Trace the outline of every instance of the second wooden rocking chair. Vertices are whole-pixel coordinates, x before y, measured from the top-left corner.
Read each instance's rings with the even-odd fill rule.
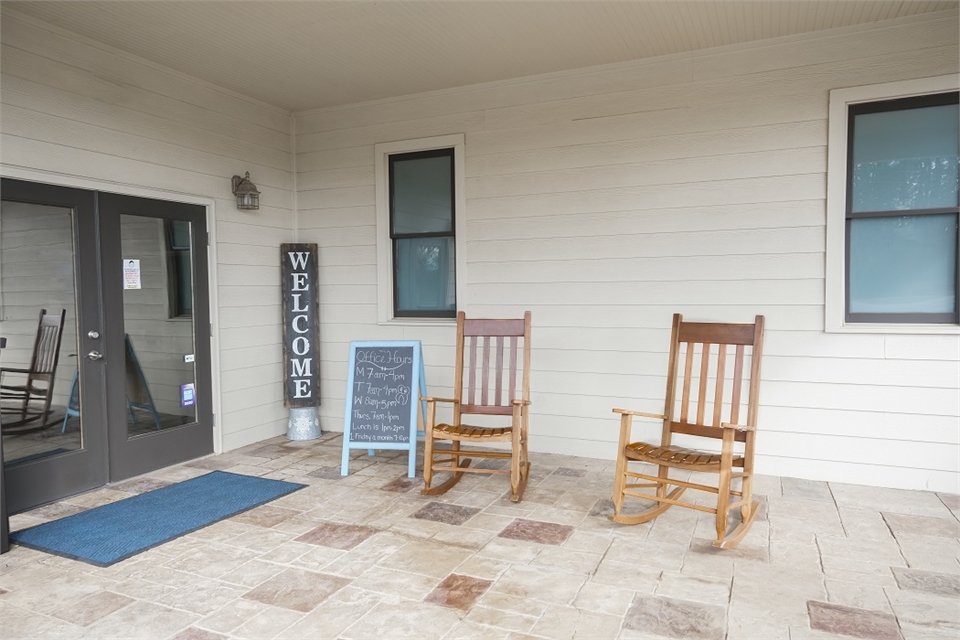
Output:
[[[657,414],[621,409],[613,409],[622,417],[613,500],[615,513],[610,519],[623,524],[638,524],[655,518],[674,505],[716,514],[716,547],[730,548],[739,543],[757,517],[760,503],[752,498],[753,469],[764,322],[763,316],[757,316],[754,324],[684,323],[680,314],[675,314],[673,319],[664,413]],[[634,442],[630,436],[634,416],[662,421],[662,435],[659,443]],[[669,477],[670,469],[717,474],[717,486]],[[687,489],[695,489],[718,495],[715,507],[680,501],[679,497]],[[635,515],[624,515],[622,511],[626,496],[655,501],[654,505]],[[687,441],[719,442],[719,447],[690,448],[674,443],[674,436]],[[630,470],[628,465],[635,462],[657,465],[657,475]],[[738,506],[740,510],[741,522],[728,533],[728,512]],[[746,359],[750,360],[748,380],[743,379]],[[735,490],[731,483],[739,478],[741,490]],[[655,488],[655,493],[643,492],[639,488]],[[728,367],[728,355],[732,355],[732,366]],[[694,407],[691,413],[691,395]]]

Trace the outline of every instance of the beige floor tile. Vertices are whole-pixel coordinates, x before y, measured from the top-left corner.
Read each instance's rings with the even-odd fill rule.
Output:
[[[353,587],[348,587],[333,595],[307,615],[281,633],[278,637],[287,640],[302,640],[306,638],[334,638],[378,605],[383,599],[382,595],[357,589]]]
[[[557,639],[596,640],[602,640],[608,638],[617,638],[621,630],[621,619],[617,616],[611,616],[588,612],[572,607],[551,606],[533,629],[531,633],[537,636]]]
[[[195,625],[219,633],[229,633],[262,612],[267,610],[271,606],[252,600],[238,598],[223,605],[213,612],[198,621]]]
[[[109,591],[99,591],[69,606],[54,612],[53,616],[79,626],[87,626],[100,619],[134,602],[134,599],[127,596]]]
[[[198,621],[200,616],[149,602],[137,601],[101,619],[87,627],[83,635],[78,637],[84,638],[151,639],[168,637]]]
[[[441,580],[437,577],[388,569],[375,565],[353,580],[350,585],[355,588],[386,595],[394,595],[417,600],[421,600],[437,587]]]
[[[470,610],[464,619],[475,623],[494,627],[499,629],[511,631],[526,632],[530,631],[538,621],[537,617],[531,616],[495,609],[487,608],[483,606],[476,606]]]
[[[661,596],[710,604],[725,606],[730,602],[731,580],[720,580],[680,573],[664,571],[654,593]]]
[[[586,582],[588,575],[560,571],[546,567],[522,566],[517,565],[507,570],[491,587],[491,591],[511,595],[520,598],[529,598],[560,605],[569,605],[579,592],[581,586]]]
[[[276,637],[288,628],[300,621],[304,617],[303,613],[280,607],[267,607],[242,624],[231,632],[230,637],[253,640],[262,640]]]
[[[374,638],[415,638],[427,640],[432,638],[439,639],[448,633],[460,620],[461,612],[432,604],[405,601],[398,603],[388,603],[382,602],[374,607],[365,615],[345,629],[340,635],[347,640],[368,640]]]
[[[455,568],[472,554],[471,550],[435,541],[412,541],[378,563],[380,567],[441,578],[453,572]]]
[[[892,613],[889,602],[882,587],[868,584],[831,580],[825,580],[827,592],[827,602],[857,608]]]

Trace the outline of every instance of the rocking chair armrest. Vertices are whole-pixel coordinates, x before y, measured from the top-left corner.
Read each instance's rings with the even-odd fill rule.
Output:
[[[2,367],[0,370],[0,374],[8,372],[17,373],[29,373],[32,371],[29,369],[14,368],[6,367]]]
[[[529,406],[532,402],[528,400],[519,399],[515,399],[511,401],[513,405]]]
[[[451,398],[426,397],[425,397],[420,397],[420,401],[431,402],[442,402],[455,404],[459,404],[458,400]]]
[[[721,423],[721,427],[725,429],[731,429],[736,431],[745,432],[756,432],[756,426],[744,425],[740,425],[728,423]]]
[[[653,419],[657,419],[661,420],[666,419],[665,415],[624,409],[618,408],[614,408],[613,411],[615,413],[619,413],[625,415],[644,417]]]

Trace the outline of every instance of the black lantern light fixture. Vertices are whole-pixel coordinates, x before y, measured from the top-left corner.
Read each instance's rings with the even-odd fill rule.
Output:
[[[251,181],[249,172],[246,172],[244,178],[237,175],[232,176],[232,190],[237,200],[237,208],[241,210],[259,210],[259,192],[256,187]]]

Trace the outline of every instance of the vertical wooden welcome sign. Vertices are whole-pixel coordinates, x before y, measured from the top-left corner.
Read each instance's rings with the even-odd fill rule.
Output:
[[[291,408],[317,407],[320,403],[318,300],[317,287],[318,273],[317,260],[318,248],[316,243],[281,243],[284,391],[284,405]]]

